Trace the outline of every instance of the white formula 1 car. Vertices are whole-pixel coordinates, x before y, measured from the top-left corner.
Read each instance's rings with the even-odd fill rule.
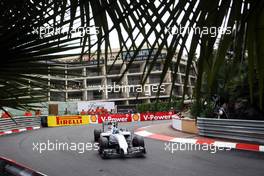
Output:
[[[131,132],[127,130],[122,129],[118,129],[118,123],[116,122],[104,122],[103,125],[103,130],[94,129],[94,140],[99,143],[99,154],[100,154],[102,158],[109,158],[113,156],[119,156],[123,157],[130,156],[143,156],[146,152],[144,141],[143,137],[135,135],[136,136],[132,136]],[[105,127],[107,127],[109,131],[105,131]]]

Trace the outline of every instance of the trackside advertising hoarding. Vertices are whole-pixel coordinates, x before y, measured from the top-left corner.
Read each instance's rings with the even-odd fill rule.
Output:
[[[125,122],[131,122],[131,114],[108,114],[104,115],[99,115],[98,118],[98,123],[101,123],[106,121],[110,121]]]
[[[161,120],[167,120],[172,119],[173,115],[174,116],[176,115],[170,112],[152,112],[150,113],[144,113],[126,114],[115,114],[99,115],[98,118],[98,123],[101,123],[105,121],[110,121],[127,122],[144,121]]]
[[[145,121],[160,120],[167,120],[172,119],[172,116],[175,115],[171,112],[157,112],[155,113],[141,113],[140,116],[140,121]]]
[[[83,110],[85,111],[94,110],[98,107],[101,107],[99,108],[103,107],[109,111],[113,110],[114,108],[115,110],[115,103],[113,102],[77,102],[77,106],[78,112],[81,112]]]
[[[50,127],[63,126],[67,126],[84,125],[89,124],[90,116],[86,115],[88,116],[71,115],[66,115],[68,116],[48,116],[48,126]]]
[[[124,114],[115,114],[95,115],[82,115],[62,116],[48,116],[48,126],[52,127],[57,126],[66,126],[81,125],[85,125],[90,123],[92,124],[96,124],[101,123],[106,121],[111,122],[111,121],[124,122],[136,122],[143,121],[164,120],[169,120],[177,116],[177,115],[170,112],[152,112],[150,113],[144,113]]]

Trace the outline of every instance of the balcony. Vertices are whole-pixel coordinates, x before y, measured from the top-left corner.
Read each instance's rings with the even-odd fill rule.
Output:
[[[151,78],[153,79],[149,79],[149,83],[151,84],[155,84],[160,83],[160,78]]]
[[[102,100],[103,98],[103,96],[101,95],[94,95],[92,98],[92,100]]]
[[[116,66],[110,67],[112,66],[107,66],[106,74],[109,75],[116,75],[120,74],[121,68],[121,66]]]
[[[128,85],[140,85],[140,80],[128,80]]]
[[[52,84],[50,85],[52,89],[65,89],[65,85],[63,84]]]
[[[102,76],[102,73],[100,72],[95,72],[97,71],[93,72],[87,72],[87,74],[85,75],[90,76]]]
[[[196,79],[194,78],[190,78],[191,87],[192,85],[193,87],[196,83]]]
[[[67,73],[67,77],[70,78],[76,78],[84,76],[83,75],[82,70],[68,70]]]
[[[102,80],[98,79],[92,81],[91,80],[87,80],[87,87],[96,86],[101,86],[102,84]]]
[[[120,70],[111,70],[106,74],[111,75],[116,75],[120,74]]]
[[[183,75],[186,71],[186,66],[184,65],[180,65],[180,73],[183,73]]]
[[[124,96],[120,93],[109,93],[108,96],[109,99],[115,99],[124,98]]]
[[[159,96],[164,96],[169,95],[165,92],[167,91],[163,92],[161,92],[160,91]],[[159,94],[156,92],[151,92],[151,96],[157,96]]]
[[[144,97],[144,95],[140,92],[130,92],[129,95],[129,97],[137,97],[138,94],[138,97]]]
[[[78,101],[82,100],[82,92],[69,92],[68,95],[68,100],[74,101]]]
[[[140,69],[138,68],[132,68],[128,70],[128,73],[140,73]]]

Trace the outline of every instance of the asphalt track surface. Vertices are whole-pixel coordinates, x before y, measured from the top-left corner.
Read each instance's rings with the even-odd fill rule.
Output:
[[[4,136],[0,137],[0,155],[10,158],[50,176],[98,176],[150,176],[173,176],[177,175],[182,176],[221,176],[225,175],[232,176],[264,176],[264,153],[234,150],[230,151],[219,151],[214,154],[208,151],[178,151],[172,154],[169,150],[165,151],[165,146],[164,142],[150,139],[145,139],[145,143],[147,150],[146,157],[142,158],[108,159],[104,160],[100,158],[97,151],[86,151],[80,155],[77,151],[43,151],[40,155],[39,151],[33,150],[33,143],[42,142],[47,143],[47,141],[62,142],[93,142],[93,129],[102,127],[99,125],[91,125],[87,126],[66,127],[52,128],[43,128],[39,130]],[[154,122],[145,122],[140,125],[144,126],[152,124]],[[122,126],[131,127],[131,124],[119,124]],[[154,123],[164,123],[160,121]]]

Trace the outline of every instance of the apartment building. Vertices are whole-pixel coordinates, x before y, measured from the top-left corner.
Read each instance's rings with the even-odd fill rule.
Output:
[[[98,60],[94,57],[89,58],[84,55],[82,64],[73,62],[78,58],[66,58],[67,62],[59,64],[58,68],[60,73],[51,69],[48,77],[49,81],[48,83],[52,88],[48,94],[50,101],[113,101],[117,105],[128,105],[140,103],[147,103],[155,101],[160,80],[166,57],[166,50],[163,50],[157,58],[157,61],[146,80],[144,87],[143,88],[140,84],[145,67],[150,70],[150,64],[147,64],[147,58],[150,52],[148,49],[142,49],[135,57],[133,63],[129,67],[127,71],[120,80],[121,75],[128,65],[130,60],[134,55],[134,51],[120,53],[113,65],[113,63],[119,51],[112,51],[112,54],[108,56],[107,64],[105,64],[104,54],[103,53],[98,65]],[[173,91],[173,96],[182,96],[185,76],[186,63],[186,59],[183,58],[177,71],[177,78],[175,84],[175,88]],[[173,71],[169,69],[166,74],[159,97],[161,100],[165,100],[169,98],[172,85]],[[190,97],[193,93],[194,86],[196,79],[196,68],[194,62],[188,80],[188,94]],[[151,59],[154,59],[156,51],[152,51]],[[176,55],[172,62],[176,63]]]

